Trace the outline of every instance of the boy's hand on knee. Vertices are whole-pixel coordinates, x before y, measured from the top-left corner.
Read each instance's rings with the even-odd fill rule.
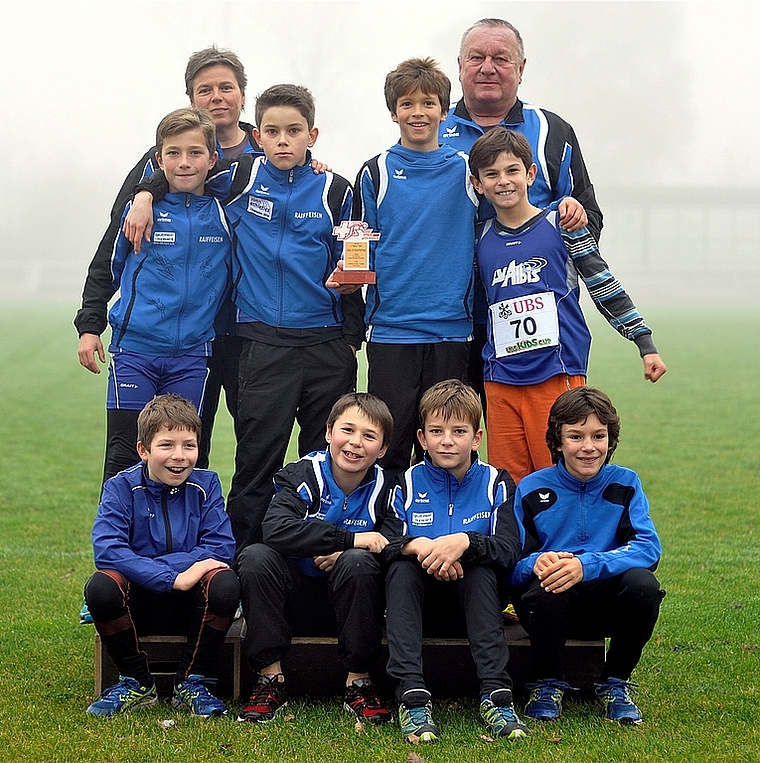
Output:
[[[173,585],[173,589],[187,591],[195,586],[207,572],[217,569],[226,569],[230,566],[224,562],[209,558],[195,563],[176,577]]]
[[[388,542],[387,538],[378,532],[370,531],[372,532],[356,533],[354,536],[354,547],[366,549],[373,553],[380,553],[387,546]]]
[[[563,558],[572,558],[573,554],[569,552],[552,552],[544,552],[540,554],[535,561],[533,570],[535,575],[540,579],[547,569]]]
[[[331,572],[338,558],[342,552],[338,551],[329,555],[315,556],[313,560],[314,565],[323,572]]]
[[[463,569],[459,560],[470,544],[469,536],[463,532],[438,537],[432,541],[431,547],[427,555],[420,560],[423,568],[430,574],[441,580],[452,580],[463,575]]]
[[[543,573],[538,576],[541,583],[541,587],[548,592],[553,593],[562,593],[583,580],[583,568],[582,564],[578,558],[572,555],[563,554],[562,558],[558,559],[554,564],[545,569]]]

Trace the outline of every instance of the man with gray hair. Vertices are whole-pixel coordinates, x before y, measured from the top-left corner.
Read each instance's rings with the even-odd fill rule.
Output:
[[[555,114],[519,100],[517,94],[526,62],[523,41],[518,30],[510,23],[501,19],[482,19],[466,30],[462,38],[458,58],[459,78],[464,96],[449,112],[441,127],[440,141],[468,152],[477,138],[493,126],[501,125],[525,136],[531,146],[538,172],[529,194],[531,203],[541,209],[559,201],[560,219],[563,227],[573,231],[585,223],[598,241],[601,231],[603,218],[572,126]],[[569,197],[576,199],[585,210],[586,222],[582,211],[574,204],[560,201]]]

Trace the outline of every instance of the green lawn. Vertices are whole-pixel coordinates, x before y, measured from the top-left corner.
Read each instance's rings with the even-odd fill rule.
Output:
[[[646,716],[642,727],[624,728],[601,721],[593,704],[570,703],[560,723],[536,728],[530,738],[515,744],[486,741],[473,699],[437,704],[434,715],[445,736],[439,744],[416,749],[427,761],[552,761],[593,763],[611,761],[756,761],[760,756],[760,607],[758,521],[760,514],[760,310],[645,310],[669,372],[657,385],[645,384],[636,351],[595,316],[590,316],[595,337],[589,379],[609,392],[623,418],[622,440],[615,460],[640,472],[665,549],[658,575],[668,592],[655,634],[634,677],[641,685],[638,701]],[[77,365],[72,306],[0,305],[0,673],[0,761],[134,761],[405,761],[411,749],[394,726],[358,733],[338,702],[291,702],[292,717],[261,726],[224,719],[204,722],[176,713],[166,704],[147,712],[105,721],[84,715],[92,694],[93,629],[76,623],[84,582],[93,569],[89,534],[96,509],[103,450],[105,375],[93,377]],[[222,420],[215,436],[212,463],[228,484],[232,466],[233,443],[229,423]],[[164,731],[158,724],[164,718],[176,719],[176,726]]]

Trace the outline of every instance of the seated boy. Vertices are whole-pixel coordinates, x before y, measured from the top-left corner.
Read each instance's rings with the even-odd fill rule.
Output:
[[[239,598],[239,583],[230,566],[234,552],[234,540],[224,506],[219,479],[213,471],[195,470],[201,422],[192,403],[176,395],[160,395],[147,404],[138,417],[138,451],[142,462],[106,481],[92,533],[96,571],[85,585],[85,599],[104,647],[119,671],[119,682],[103,691],[87,709],[91,715],[110,716],[132,709],[154,705],[157,701],[156,686],[138,639],[148,635],[187,635],[175,680],[173,704],[201,717],[226,715],[225,704],[209,692],[217,654],[233,620]]]
[[[426,453],[424,460],[400,476],[392,502],[393,514],[383,527],[390,541],[383,554],[390,563],[386,578],[388,673],[396,683],[401,731],[411,741],[436,741],[440,734],[432,719],[431,696],[424,681],[422,658],[423,610],[432,630],[451,632],[452,623],[469,642],[480,685],[480,712],[492,735],[515,740],[528,732],[513,709],[512,682],[507,670],[508,650],[504,637],[497,579],[504,576],[519,557],[520,546],[512,510],[514,486],[508,474],[478,460],[476,452],[481,440],[481,404],[475,391],[456,379],[436,384],[421,397],[419,440]]]
[[[338,635],[338,655],[347,672],[345,706],[362,721],[378,724],[390,720],[390,714],[381,702],[369,677],[369,669],[379,658],[383,615],[383,589],[379,554],[388,542],[379,531],[391,487],[387,476],[375,461],[384,454],[393,429],[393,420],[384,402],[366,393],[348,393],[334,404],[326,424],[327,450],[315,452],[283,468],[275,477],[276,492],[263,521],[264,544],[252,544],[240,552],[237,567],[241,582],[243,608],[248,628],[242,649],[259,677],[251,698],[237,720],[268,723],[286,703],[286,686],[280,663],[290,647],[291,635]]]
[[[313,96],[305,87],[286,84],[271,87],[257,97],[255,139],[262,147],[266,157],[243,155],[230,165],[224,161],[209,179],[208,190],[223,201],[225,212],[236,235],[233,256],[234,301],[237,311],[237,332],[243,343],[239,364],[236,464],[227,506],[239,550],[261,539],[261,521],[272,497],[272,478],[283,463],[294,421],[300,426],[298,449],[301,456],[324,447],[324,425],[333,402],[341,395],[356,389],[356,349],[362,342],[361,329],[350,336],[343,330],[344,303],[355,303],[358,316],[364,307],[360,292],[344,300],[324,284],[340,257],[341,247],[332,229],[351,216],[352,192],[347,180],[331,172],[313,174],[310,149],[318,137]],[[161,173],[155,173],[145,186],[159,197],[163,190]]]
[[[186,108],[171,112],[159,124],[156,135],[156,158],[168,181],[169,193],[154,207],[155,236],[137,254],[124,233],[118,234],[111,261],[113,287],[120,295],[109,313],[111,335],[107,401],[107,438],[104,479],[136,463],[136,423],[139,412],[155,395],[169,392],[183,395],[202,411],[215,318],[230,288],[231,236],[221,207],[215,199],[203,195],[204,183],[217,158],[214,122],[208,113]]]
[[[552,404],[545,436],[555,465],[526,476],[516,490],[515,511],[526,554],[515,566],[510,581],[517,594],[513,598],[515,609],[530,638],[537,683],[533,684],[525,714],[539,720],[552,720],[561,716],[563,692],[569,688],[563,674],[563,650],[566,639],[611,637],[601,678],[596,689],[607,720],[638,724],[643,716],[630,697],[630,676],[654,630],[663,593],[653,572],[661,556],[661,547],[638,476],[633,471],[609,463],[619,441],[620,420],[609,398],[599,389],[579,387],[565,392]]]
[[[485,222],[478,235],[476,261],[489,303],[488,340],[483,350],[485,387],[487,399],[488,461],[509,471],[516,483],[535,469],[551,466],[552,460],[543,437],[551,403],[565,390],[585,384],[591,338],[580,306],[578,276],[584,281],[597,308],[617,331],[636,344],[643,359],[645,377],[655,383],[667,370],[654,345],[651,331],[624,290],[607,268],[592,234],[585,227],[572,233],[559,228],[557,212],[538,209],[530,204],[527,192],[537,173],[529,144],[523,136],[497,126],[476,141],[469,156],[473,184],[495,208],[496,217]]]
[[[355,183],[354,218],[365,221],[381,238],[371,244],[371,269],[377,272],[377,284],[368,286],[365,322],[367,330],[368,391],[387,402],[397,427],[382,465],[396,474],[409,466],[418,426],[417,411],[422,393],[438,381],[451,378],[466,379],[472,326],[474,223],[479,202],[470,181],[466,154],[438,143],[439,126],[448,113],[451,83],[432,59],[405,60],[385,78],[385,99],[393,121],[399,125],[400,141],[364,164]]]

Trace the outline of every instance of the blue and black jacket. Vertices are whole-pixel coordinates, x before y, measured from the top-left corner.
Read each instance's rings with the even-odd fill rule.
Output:
[[[554,466],[537,471],[523,478],[517,488],[514,507],[523,546],[523,558],[515,565],[509,584],[518,589],[531,580],[536,559],[543,551],[572,552],[582,563],[584,581],[611,578],[633,568],[655,569],[661,556],[661,544],[649,513],[649,504],[637,474],[629,469],[613,464],[605,464],[597,475],[588,481],[582,481],[572,476],[561,462]]]
[[[345,494],[334,480],[329,451],[317,451],[287,465],[276,474],[274,480],[276,492],[265,515],[262,525],[263,541],[284,555],[292,558],[305,574],[312,576],[327,575],[313,564],[312,558],[354,548],[354,534],[359,532],[380,531],[387,511],[387,504],[392,484],[383,469],[376,464],[368,470],[359,486],[349,494]]]

